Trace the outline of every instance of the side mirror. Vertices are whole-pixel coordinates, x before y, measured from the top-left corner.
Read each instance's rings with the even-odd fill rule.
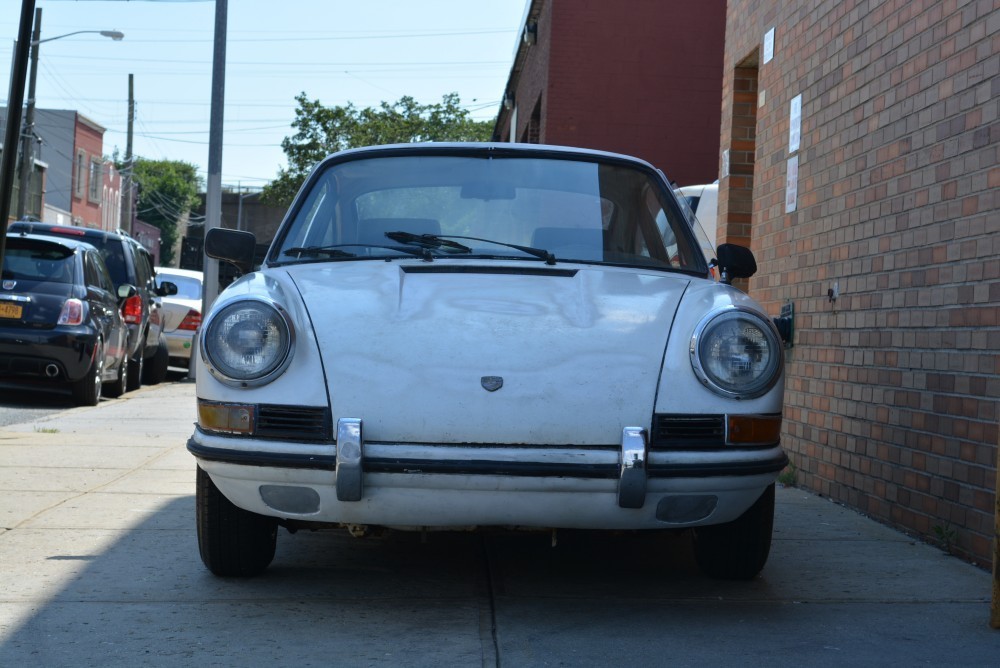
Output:
[[[242,275],[252,270],[256,244],[255,234],[249,232],[219,228],[213,228],[206,233],[204,246],[205,254],[209,257],[235,265]]]
[[[124,300],[134,296],[138,294],[138,291],[136,287],[130,284],[122,284],[117,288],[117,293],[119,300]]]
[[[177,285],[169,281],[162,281],[156,291],[156,295],[163,297],[176,295],[178,291]]]
[[[731,285],[732,280],[738,278],[749,278],[757,272],[757,264],[751,251],[745,247],[728,243],[719,245],[717,252],[718,265],[720,269],[720,282]]]

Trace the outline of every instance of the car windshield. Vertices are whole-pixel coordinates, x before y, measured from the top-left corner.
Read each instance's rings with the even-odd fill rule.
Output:
[[[202,285],[201,281],[194,277],[176,274],[164,273],[158,273],[156,279],[158,288],[165,281],[173,283],[177,286],[177,293],[173,297],[179,299],[200,300],[202,297]]]
[[[360,158],[330,165],[309,182],[269,259],[278,263],[388,259],[502,258],[532,261],[601,263],[706,272],[708,267],[681,211],[654,172],[621,162],[560,157],[512,157],[508,154],[491,156],[419,155]]]
[[[70,284],[75,282],[73,251],[61,245],[31,242],[11,243],[9,239],[4,256],[2,274],[3,280],[19,280]]]

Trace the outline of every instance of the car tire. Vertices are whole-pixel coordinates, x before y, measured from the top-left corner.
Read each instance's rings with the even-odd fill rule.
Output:
[[[760,572],[768,559],[771,543],[775,502],[775,487],[772,483],[746,512],[734,521],[718,525],[698,527],[694,529],[695,558],[703,573],[715,578],[731,580],[750,580]]]
[[[106,393],[109,397],[117,398],[123,395],[127,390],[129,359],[126,354],[121,361],[116,380],[108,385]]]
[[[143,368],[145,367],[141,348],[134,357],[130,358],[127,375],[127,391],[131,391],[139,389],[142,383]]]
[[[207,568],[216,576],[249,577],[263,572],[272,561],[275,553],[278,523],[276,519],[247,511],[232,504],[219,490],[209,476],[201,467],[197,467],[196,500],[197,534],[201,559]]]
[[[74,402],[79,406],[95,406],[99,403],[101,396],[104,353],[102,344],[99,340],[95,345],[94,362],[85,376],[73,384],[72,391]]]
[[[149,385],[155,385],[163,382],[166,378],[168,372],[169,360],[169,353],[165,339],[161,335],[156,351],[152,357],[144,372],[143,382]]]

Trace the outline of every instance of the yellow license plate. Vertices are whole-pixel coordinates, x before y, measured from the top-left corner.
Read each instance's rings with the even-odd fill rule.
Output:
[[[7,318],[20,319],[22,316],[22,305],[0,301],[0,318]]]

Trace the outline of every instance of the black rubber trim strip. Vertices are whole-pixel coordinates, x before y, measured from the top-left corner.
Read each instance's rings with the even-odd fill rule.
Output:
[[[363,469],[367,473],[476,475],[503,475],[521,477],[557,477],[599,479],[616,479],[620,473],[617,465],[585,465],[561,463],[477,461],[459,460],[421,460],[366,458]],[[331,470],[335,470],[336,458],[332,455],[326,456],[248,451],[204,447],[190,438],[186,448],[195,456],[206,460],[253,466]],[[647,473],[650,478],[745,476],[779,472],[788,464],[788,457],[783,452],[779,457],[759,462],[728,463],[647,465]]]
[[[647,465],[647,473],[649,478],[663,478],[733,476],[747,476],[778,472],[784,469],[789,463],[789,458],[782,452],[781,455],[770,460],[752,462],[730,463],[686,464]]]
[[[579,271],[575,269],[548,269],[526,266],[527,267],[470,265],[435,265],[401,265],[401,269],[404,273],[415,274],[478,274],[501,275],[523,275],[561,277],[574,277]]]
[[[202,445],[190,438],[187,443],[187,448],[190,453],[197,457],[205,460],[252,466],[309,469],[335,470],[336,461],[335,456],[265,452],[237,450],[226,448],[214,448]]]

